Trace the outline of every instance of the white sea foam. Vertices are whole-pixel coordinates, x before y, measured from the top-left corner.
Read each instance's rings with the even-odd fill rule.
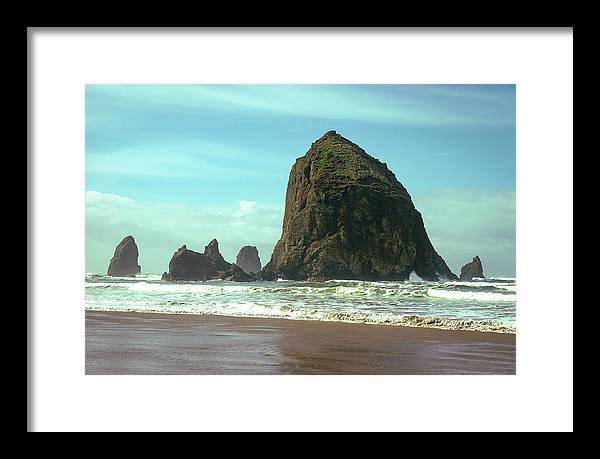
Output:
[[[403,284],[390,282],[386,283],[380,282],[345,281],[344,285],[328,284],[324,283],[319,285],[311,284],[299,284],[276,286],[266,286],[262,283],[234,283],[221,281],[212,283],[205,282],[189,283],[155,283],[143,281],[136,282],[85,282],[85,288],[111,287],[130,290],[136,292],[152,293],[211,294],[223,293],[230,294],[246,292],[247,293],[278,293],[301,294],[317,294],[331,296],[373,296],[377,295],[392,296],[403,296],[408,295],[425,296],[426,292],[422,285],[407,283]]]
[[[279,318],[297,320],[313,320],[487,331],[514,333],[516,289],[516,283],[489,279],[473,282],[381,281],[338,280],[325,282],[299,282],[295,281],[238,283],[218,280],[206,282],[163,282],[155,275],[144,278],[113,278],[101,275],[85,274],[86,309],[97,310],[122,311]]]
[[[424,280],[418,276],[414,271],[412,271],[409,276],[409,281],[414,282],[421,282]]]
[[[461,291],[459,290],[440,290],[431,288],[427,290],[427,295],[431,297],[466,300],[489,301],[516,301],[516,295],[488,292]]]
[[[250,288],[246,285],[234,284],[234,285],[223,283],[216,284],[206,283],[159,283],[137,282],[136,283],[126,284],[128,289],[133,291],[148,292],[159,292],[182,293],[211,293],[228,291],[229,293],[246,291]]]
[[[381,314],[366,314],[347,312],[328,312],[314,308],[301,309],[288,306],[270,306],[246,302],[244,303],[229,304],[225,307],[214,306],[203,310],[197,310],[193,308],[145,306],[141,308],[137,307],[117,307],[95,306],[90,305],[85,309],[100,311],[138,312],[151,313],[230,316],[236,317],[275,318],[281,319],[353,323],[380,325],[458,330],[479,331],[514,334],[516,330],[513,325],[499,321],[487,320],[464,320],[431,316],[397,316]]]
[[[450,281],[443,284],[446,286],[460,286],[481,289],[498,288],[496,289],[511,290],[516,291],[516,284],[497,282],[491,282],[469,281]]]

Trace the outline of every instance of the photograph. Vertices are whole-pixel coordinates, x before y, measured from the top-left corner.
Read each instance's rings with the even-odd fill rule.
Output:
[[[88,84],[85,89],[85,274],[85,372],[89,375],[165,374],[360,375],[475,374],[512,375],[516,374],[517,295],[515,235],[515,85],[405,85],[322,85]]]

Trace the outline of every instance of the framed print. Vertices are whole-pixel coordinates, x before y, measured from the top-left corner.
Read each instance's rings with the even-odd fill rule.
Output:
[[[29,132],[31,213],[29,246],[32,256],[28,318],[28,431],[235,431],[572,430],[572,206],[573,28],[532,30],[506,29],[344,29],[337,31],[314,29],[29,29],[31,103]],[[560,282],[549,282],[549,264],[565,267]]]

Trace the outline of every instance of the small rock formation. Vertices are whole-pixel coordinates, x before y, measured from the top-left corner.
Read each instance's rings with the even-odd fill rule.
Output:
[[[433,247],[426,232],[421,214],[416,210],[409,194],[385,164],[370,156],[360,147],[333,131],[329,131],[314,143],[303,157],[297,159],[290,172],[287,190],[282,235],[275,247],[270,261],[257,277],[265,280],[279,277],[296,280],[354,279],[372,280],[406,280],[413,271],[424,280],[458,279]]]
[[[258,252],[257,248],[254,246],[243,246],[240,250],[236,258],[236,265],[243,269],[246,273],[253,274],[258,273],[261,269],[261,263]]]
[[[479,257],[475,256],[471,262],[466,264],[461,268],[460,279],[462,281],[470,281],[474,278],[484,278],[483,270],[481,261]]]
[[[241,282],[250,282],[255,280],[253,276],[244,271],[243,269],[235,264],[231,264],[229,270],[220,273],[219,276],[220,279],[225,280]]]
[[[205,248],[204,255],[210,259],[214,267],[219,271],[224,271],[229,269],[231,264],[225,261],[222,255],[220,254],[218,246],[218,241],[214,238]]]
[[[255,280],[260,281],[276,281],[278,277],[277,278],[277,274],[264,268],[259,272],[255,274],[254,273]]]
[[[243,271],[240,267],[225,261],[219,251],[217,239],[213,239],[205,248],[203,253],[196,252],[188,249],[186,244],[179,248],[173,255],[169,264],[169,271],[163,273],[161,279],[167,281],[201,281],[221,278],[219,279],[242,282],[254,281],[255,277]]]
[[[170,261],[168,273],[163,273],[162,279],[170,281],[200,281],[210,279],[218,278],[218,272],[211,259],[204,254],[187,249],[186,245],[182,245],[173,255]]]
[[[138,258],[139,254],[137,245],[133,237],[130,235],[124,238],[117,246],[113,256],[109,263],[107,274],[108,276],[129,277],[133,277],[141,272],[141,268],[138,262]]]

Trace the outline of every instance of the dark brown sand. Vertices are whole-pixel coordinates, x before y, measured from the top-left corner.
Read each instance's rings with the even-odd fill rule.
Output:
[[[516,374],[515,335],[362,324],[235,317],[151,314],[86,311],[86,374],[358,374]]]

